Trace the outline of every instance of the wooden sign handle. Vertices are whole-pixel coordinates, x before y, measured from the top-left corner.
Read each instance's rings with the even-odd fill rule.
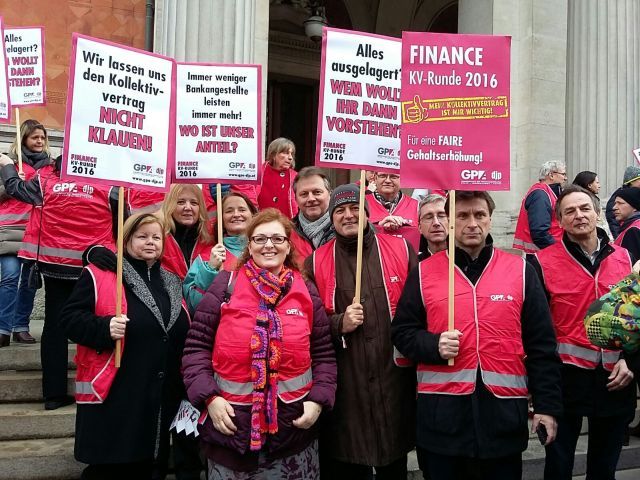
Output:
[[[455,331],[454,312],[455,314],[455,275],[455,203],[456,199],[454,190],[449,191],[449,218],[448,251],[448,331]],[[454,366],[454,357],[447,360],[449,366]]]
[[[365,222],[365,207],[364,209],[365,201],[365,170],[361,170],[360,181],[359,208],[358,233],[357,244],[356,269],[354,303],[360,303],[361,297],[362,257],[363,243],[363,233]]]
[[[120,317],[122,314],[122,281],[123,259],[123,234],[124,212],[124,187],[120,186],[118,193],[118,218],[117,241],[117,248],[116,291],[116,317]],[[116,368],[119,368],[121,363],[122,349],[122,343],[120,339],[116,340],[115,361]]]

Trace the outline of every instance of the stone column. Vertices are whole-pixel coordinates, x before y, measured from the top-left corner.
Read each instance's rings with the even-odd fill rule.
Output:
[[[266,112],[266,105],[269,15],[269,1],[263,0],[155,0],[155,22],[154,51],[174,58],[179,61],[221,63],[249,63],[262,65],[262,113]],[[266,124],[263,117],[263,139]]]
[[[521,201],[528,188],[537,181],[540,165],[548,160],[564,160],[565,148],[566,37],[567,31],[567,0],[459,0],[459,33],[506,35],[512,36],[511,55],[511,139],[511,191],[492,193],[497,207],[493,215],[492,232],[498,246],[510,248]]]
[[[634,163],[632,149],[640,146],[640,35],[637,30],[640,23],[640,0],[620,0],[610,1],[588,0],[569,0],[568,21],[566,152],[569,181],[580,171],[589,170],[597,172],[601,183],[601,198],[606,198],[620,185],[625,167]]]

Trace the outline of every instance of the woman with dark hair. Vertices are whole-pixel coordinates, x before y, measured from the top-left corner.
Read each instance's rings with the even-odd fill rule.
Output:
[[[572,183],[586,189],[591,192],[599,198],[600,184],[599,179],[596,173],[591,171],[583,171],[578,173]],[[603,229],[611,240],[613,240],[609,226],[607,222],[602,207],[598,213],[597,226]]]
[[[76,383],[77,412],[75,438],[75,458],[88,465],[81,476],[83,480],[126,478],[151,479],[155,460],[169,458],[169,427],[182,399],[186,396],[180,373],[180,362],[189,322],[181,294],[181,280],[160,266],[165,240],[163,223],[155,216],[147,212],[128,217],[123,230],[124,247],[122,313],[120,317],[115,317],[116,274],[90,265],[83,271],[61,315],[61,323],[69,338],[78,344]],[[121,366],[116,370],[114,359],[115,341],[123,341]]]
[[[209,480],[284,478],[319,479],[319,468],[317,440],[318,432],[317,420],[323,409],[330,409],[334,401],[337,377],[335,355],[330,336],[330,325],[315,286],[303,278],[295,264],[290,239],[292,223],[276,209],[268,209],[255,216],[247,231],[248,244],[239,260],[239,269],[234,272],[220,272],[201,301],[188,334],[183,357],[183,376],[189,399],[195,407],[208,413],[200,432],[201,445],[208,460]]]
[[[18,259],[17,254],[20,248],[26,226],[32,209],[32,205],[6,195],[4,184],[0,180],[0,347],[9,346],[13,331],[13,341],[20,343],[33,343],[37,341],[29,334],[29,318],[32,311],[36,289],[27,285],[33,262]],[[29,119],[22,123],[20,130],[20,145],[16,139],[10,149],[8,156],[14,162],[3,167],[12,173],[18,173],[18,152],[21,151],[22,163],[22,179],[29,180],[34,177],[39,169],[52,164],[47,135],[45,127],[35,120]]]
[[[201,256],[197,257],[192,264],[183,283],[183,293],[190,311],[194,312],[203,295],[221,270],[231,271],[235,269],[238,258],[244,250],[247,244],[246,231],[253,216],[257,213],[257,209],[246,196],[238,192],[230,191],[222,200],[223,239],[211,248],[209,260],[203,260]]]

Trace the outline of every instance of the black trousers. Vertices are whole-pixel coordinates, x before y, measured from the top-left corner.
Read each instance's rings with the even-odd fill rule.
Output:
[[[375,469],[375,480],[406,480],[407,476],[407,457],[406,455],[386,466],[368,466],[348,463],[339,461],[321,456],[320,469],[322,479],[333,480],[372,480],[374,467]]]
[[[482,459],[467,457],[439,455],[417,447],[417,458],[425,479],[434,480],[520,480],[522,476],[522,459],[520,453],[510,456],[488,459]]]
[[[602,417],[588,417],[588,443],[586,480],[615,480],[615,472],[627,427],[631,419],[629,415]],[[583,416],[565,414],[565,416],[558,419],[558,430],[556,440],[546,448],[546,454],[544,476],[546,480],[571,480],[574,463],[575,451],[582,424]]]
[[[66,333],[60,325],[60,314],[63,308],[71,294],[76,282],[75,280],[62,280],[44,276],[45,296],[45,320],[41,340],[42,386],[44,400],[52,400],[67,395],[68,347],[68,343]]]
[[[80,480],[151,480],[152,461],[144,462],[121,464],[106,464],[90,465],[85,468],[81,475]]]

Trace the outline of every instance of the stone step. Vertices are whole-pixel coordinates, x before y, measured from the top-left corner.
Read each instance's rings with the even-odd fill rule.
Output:
[[[50,438],[48,439],[18,440],[0,442],[0,477],[4,479],[19,480],[70,480],[79,478],[84,465],[76,462],[73,456],[74,438]]]
[[[0,441],[13,440],[24,440],[33,439],[74,437],[76,408],[75,404],[50,411],[45,411],[42,403],[26,403],[12,404],[0,404]]]
[[[0,348],[0,371],[13,370],[21,371],[36,370],[41,370],[40,343],[33,344],[29,345],[25,344],[11,343],[11,346]],[[69,352],[68,359],[70,368],[75,368],[73,361],[76,351],[76,344],[69,344]]]
[[[42,371],[2,371],[0,374],[0,403],[40,402],[43,400],[42,393]],[[68,375],[68,385],[67,392],[71,395],[74,391],[74,382],[75,372],[70,371]]]

